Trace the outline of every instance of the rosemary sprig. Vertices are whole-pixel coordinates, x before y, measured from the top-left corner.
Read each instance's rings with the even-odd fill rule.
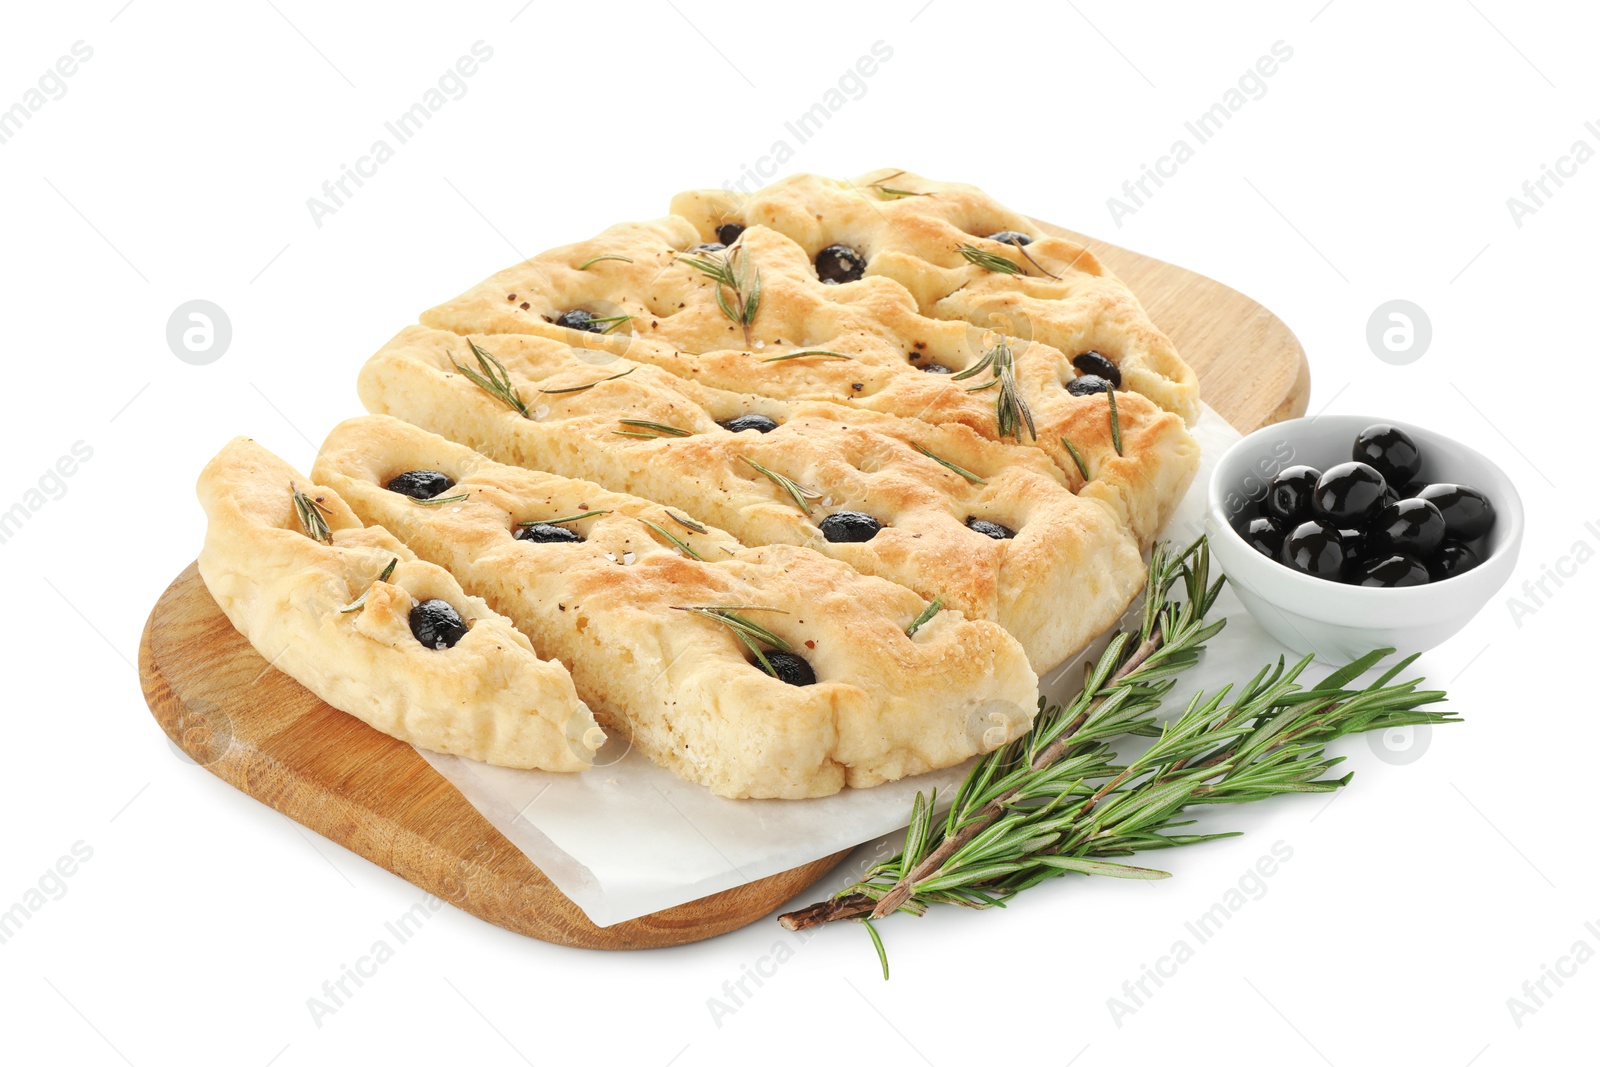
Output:
[[[1078,450],[1067,438],[1063,436],[1061,442],[1072,458],[1085,481],[1092,480],[1084,458]]]
[[[540,389],[539,394],[544,395],[556,395],[582,392],[603,383],[624,377],[634,372],[637,368],[636,366],[622,372],[587,383],[581,385],[556,389]]]
[[[961,255],[970,263],[991,272],[1013,275],[1025,274],[1024,269],[1005,257],[970,244],[962,244],[957,248]]]
[[[1325,745],[1339,737],[1369,730],[1458,721],[1451,713],[1423,709],[1446,698],[1444,692],[1420,689],[1421,679],[1394,681],[1417,657],[1406,657],[1364,688],[1350,686],[1393,651],[1375,650],[1307,689],[1297,682],[1312,656],[1288,667],[1281,658],[1238,687],[1195,696],[1178,718],[1158,728],[1156,714],[1179,674],[1197,660],[1203,645],[1226,621],[1205,621],[1222,583],[1209,585],[1209,564],[1203,539],[1178,554],[1161,544],[1152,554],[1149,592],[1138,629],[1118,634],[1090,673],[1082,694],[1066,705],[1042,709],[1029,734],[983,758],[960,786],[947,817],[935,823],[932,798],[917,797],[902,851],[834,899],[780,917],[793,930],[843,918],[877,919],[899,910],[920,915],[930,903],[955,903],[977,908],[999,906],[1024,889],[1069,872],[1144,879],[1167,877],[1167,873],[1114,861],[1138,851],[1183,846],[1235,834],[1171,832],[1193,824],[1179,817],[1192,805],[1249,802],[1291,792],[1330,792],[1346,784],[1351,776],[1325,777],[1342,759],[1326,755]],[[1156,738],[1144,753],[1121,765],[1109,743],[1125,734]],[[1181,580],[1184,596],[1169,601],[1166,593]]]
[[[469,494],[463,493],[445,497],[436,497],[425,499],[411,499],[416,506],[431,507],[468,500]]]
[[[373,587],[378,583],[387,581],[397,567],[398,557],[392,557],[387,565],[373,582],[351,603],[340,609],[340,613],[350,613],[360,610],[364,605]]]
[[[610,510],[593,510],[573,515],[551,519],[544,519],[523,521],[515,524],[520,527],[530,527],[536,525],[556,525],[588,518],[609,514]]]
[[[797,482],[773,471],[746,456],[743,459],[760,473],[772,481],[792,497],[795,503],[805,514],[810,515],[812,510],[808,501],[821,498],[822,494],[801,485]]]
[[[771,676],[777,676],[761,647],[763,643],[778,651],[789,652],[791,647],[786,640],[738,613],[745,611],[771,611],[788,614],[781,609],[744,605],[712,605],[674,608],[716,621],[728,627],[738,639],[754,654],[763,670]]]
[[[586,270],[596,262],[605,261],[619,261],[632,264],[634,262],[631,258],[617,254],[603,254],[592,258],[579,265],[576,269],[581,270]]]
[[[855,358],[849,355],[825,350],[807,350],[783,354],[764,358],[761,362],[776,362],[808,357],[813,357],[840,360],[847,360]]]
[[[1031,264],[1043,274],[1055,280],[1060,280],[1060,276],[1056,275],[1042,266],[1027,250],[1026,246],[1015,237],[1003,242],[1013,247]]]
[[[704,561],[703,557],[684,541],[660,525],[650,520],[642,518],[639,520],[659,534],[685,555],[697,561]]]
[[[633,431],[624,430],[612,431],[617,434],[629,436],[653,439],[663,437],[684,437],[692,435],[693,432],[665,424],[635,419],[620,419],[622,425],[641,428]]]
[[[967,480],[970,484],[987,485],[987,480],[968,471],[956,464],[937,455],[916,442],[912,442],[912,446],[922,454]]]
[[[996,401],[997,432],[999,437],[1012,437],[1020,442],[1022,426],[1026,426],[1030,438],[1038,439],[1030,408],[1018,390],[1014,369],[1014,356],[1006,340],[1000,339],[976,364],[952,376],[953,381],[965,380],[989,369],[992,376],[991,381],[972,387],[967,391],[980,391],[999,386]]]
[[[1105,392],[1108,403],[1111,436],[1115,450],[1118,456],[1123,456],[1123,447],[1119,416],[1115,398],[1115,390],[1108,387]]]
[[[609,324],[598,332],[602,335],[608,334],[618,328],[624,322],[629,321],[633,318],[632,314],[606,317],[594,317],[589,320],[590,324],[601,323]]]
[[[906,630],[907,637],[913,637],[918,630],[935,616],[943,607],[942,597],[936,596]]]
[[[526,418],[532,418],[529,408],[511,382],[508,372],[500,361],[468,337],[469,346],[477,361],[480,369],[476,371],[458,364],[451,356],[451,363],[457,371],[492,397],[500,401]]]
[[[716,301],[726,317],[741,326],[747,348],[752,342],[751,328],[759,308],[762,284],[759,269],[745,257],[742,246],[737,245],[720,253],[703,252],[677,257],[678,261],[687,263],[716,281]],[[731,291],[731,298],[724,292]]]
[[[926,192],[916,192],[887,186],[884,183],[900,176],[906,172],[902,169],[869,184],[869,188],[874,189],[884,200],[889,200],[915,196],[931,196],[935,194]]]
[[[318,501],[313,499],[296,487],[291,480],[290,486],[293,503],[297,516],[306,535],[323,544],[332,544],[331,533],[323,514],[327,509]]]

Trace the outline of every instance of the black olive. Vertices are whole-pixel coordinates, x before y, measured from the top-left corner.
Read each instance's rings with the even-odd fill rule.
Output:
[[[920,366],[921,370],[927,373],[938,374],[950,374],[954,373],[953,368],[937,363],[925,363]]]
[[[1116,364],[1098,352],[1090,350],[1075,356],[1071,361],[1074,367],[1083,375],[1097,376],[1109,382],[1113,388],[1122,388],[1122,375]]]
[[[386,486],[387,490],[420,500],[426,500],[438,496],[455,485],[454,481],[442,472],[430,470],[413,470],[402,473],[391,479]]]
[[[1353,461],[1339,464],[1323,472],[1316,484],[1313,495],[1314,514],[1333,521],[1344,527],[1359,525],[1365,522],[1382,506],[1386,483],[1383,477],[1376,469],[1365,463]]]
[[[1285,532],[1281,523],[1273,517],[1257,515],[1247,520],[1239,530],[1240,535],[1254,549],[1267,557],[1275,559],[1279,558],[1285,538]]]
[[[702,243],[691,247],[687,250],[689,253],[706,252],[716,252],[725,250],[726,246],[724,243]]]
[[[1339,528],[1322,519],[1311,519],[1297,525],[1285,538],[1280,558],[1283,563],[1304,574],[1335,581],[1341,577],[1345,558],[1343,542]]]
[[[1414,557],[1401,553],[1395,553],[1372,558],[1362,565],[1353,581],[1361,586],[1390,588],[1415,586],[1427,584],[1429,580],[1429,571],[1423,563]]]
[[[409,614],[409,624],[414,637],[426,647],[438,650],[453,647],[467,632],[468,628],[457,611],[448,602],[438,599],[430,599],[421,602],[412,607]]]
[[[1281,470],[1270,482],[1263,507],[1266,512],[1291,526],[1312,516],[1314,490],[1322,472],[1308,465],[1294,465]]]
[[[721,225],[715,230],[718,241],[725,245],[732,245],[744,232],[745,227],[739,223],[729,222]]]
[[[764,655],[773,672],[773,676],[782,681],[795,686],[813,685],[816,681],[815,673],[807,661],[796,654],[779,651],[765,651]],[[757,662],[757,669],[761,669]]]
[[[600,333],[604,331],[604,325],[595,321],[595,317],[588,311],[581,309],[572,309],[562,313],[554,322],[558,325],[587,332]]]
[[[1427,564],[1431,580],[1438,581],[1466,572],[1481,564],[1481,558],[1472,548],[1458,541],[1445,540]]]
[[[1495,521],[1495,512],[1491,503],[1481,492],[1468,486],[1450,483],[1430,484],[1415,495],[1419,498],[1429,501],[1437,507],[1444,519],[1448,536],[1463,541],[1471,541],[1483,536],[1493,528]]]
[[[1108,392],[1112,389],[1112,384],[1108,380],[1097,375],[1088,374],[1072,379],[1066,383],[1066,388],[1070,395],[1077,396],[1084,396]]]
[[[849,246],[836,244],[822,249],[815,258],[815,266],[819,279],[826,284],[839,284],[859,280],[863,275],[866,265],[864,257],[857,251]]]
[[[754,430],[763,434],[770,432],[778,427],[778,423],[770,417],[759,414],[745,414],[718,424],[731,432],[740,432],[746,430]]]
[[[1365,427],[1356,438],[1352,451],[1353,460],[1367,463],[1374,468],[1393,486],[1400,487],[1415,479],[1421,468],[1421,459],[1417,445],[1407,433],[1395,426],[1380,423]]]
[[[1422,559],[1430,558],[1445,538],[1446,528],[1444,519],[1436,506],[1424,499],[1410,498],[1383,506],[1374,517],[1369,528],[1374,548],[1410,555]]]
[[[1342,573],[1345,581],[1351,581],[1358,575],[1359,569],[1370,556],[1368,534],[1364,529],[1340,529],[1344,550],[1344,565]]]
[[[1032,243],[1033,238],[1021,232],[1009,230],[1002,230],[989,235],[986,239],[1008,244],[1014,244],[1027,245]]]
[[[825,539],[831,543],[855,543],[871,541],[883,526],[871,516],[861,512],[849,511],[840,511],[825,517],[818,525]]]
[[[992,521],[970,516],[965,520],[965,525],[973,531],[997,540],[1015,538],[1015,531],[1007,526]]]
[[[561,526],[541,522],[526,526],[519,526],[514,535],[515,539],[536,543],[582,543],[585,539],[581,534]]]

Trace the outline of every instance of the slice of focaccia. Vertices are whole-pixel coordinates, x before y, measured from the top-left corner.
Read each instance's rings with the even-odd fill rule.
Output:
[[[381,526],[363,524],[334,490],[313,483],[249,438],[236,438],[206,465],[196,488],[209,521],[198,570],[222,611],[263,657],[328,703],[397,738],[435,752],[455,754],[507,767],[575,771],[587,768],[605,738],[561,663],[540,659],[525,636],[437,565],[421,561]]]
[[[1021,641],[1036,672],[1066,660],[1117,619],[1143,582],[1138,546],[1122,522],[1120,493],[1099,478],[1071,491],[1057,468],[1038,450],[988,441],[961,424],[938,425],[820,403],[789,403],[695,386],[657,368],[617,358],[595,367],[567,344],[529,335],[463,337],[412,326],[372,358],[359,376],[359,394],[370,411],[393,415],[509,463],[585,479],[673,506],[727,530],[746,545],[802,545],[959,609],[970,618],[995,621]]]
[[[571,665],[577,687],[609,728],[625,732],[649,758],[727,797],[811,797],[950,766],[1025,733],[1036,710],[1036,677],[1018,643],[993,623],[966,619],[955,609],[934,610],[914,592],[798,546],[747,547],[691,513],[554,474],[499,464],[468,448],[389,417],[348,420],[331,433],[313,471],[369,522],[382,524],[516,622],[540,649]],[[449,501],[432,507],[386,488],[398,475],[434,471],[450,480]]]

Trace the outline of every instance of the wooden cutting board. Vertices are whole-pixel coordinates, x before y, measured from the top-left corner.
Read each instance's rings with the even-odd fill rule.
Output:
[[[160,726],[180,748],[215,775],[311,829],[457,906],[499,926],[546,941],[588,948],[627,949],[669,946],[711,937],[768,916],[811,886],[845,857],[843,852],[728,891],[610,927],[598,928],[410,747],[327,705],[266,662],[228,623],[191,564],[164,592],[149,617],[141,643],[139,665],[145,698]],[[1201,377],[1203,398],[1243,433],[1305,412],[1310,384],[1305,356],[1292,332],[1261,305],[1209,278],[1041,222],[1045,230],[1083,242],[1131,286]]]

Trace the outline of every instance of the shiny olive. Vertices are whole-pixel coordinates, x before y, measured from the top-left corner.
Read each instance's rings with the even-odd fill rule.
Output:
[[[1366,463],[1376,469],[1390,485],[1400,488],[1416,478],[1421,468],[1420,452],[1414,440],[1404,431],[1392,425],[1379,423],[1366,427],[1356,437],[1352,452],[1352,460]]]
[[[1283,469],[1270,481],[1263,506],[1266,513],[1275,517],[1287,524],[1293,525],[1312,516],[1314,490],[1322,472],[1307,465],[1295,465]]]
[[[1108,392],[1113,388],[1111,382],[1097,375],[1087,374],[1074,378],[1066,383],[1066,388],[1069,394],[1075,396],[1084,396]]]
[[[1120,388],[1122,384],[1122,375],[1117,365],[1097,351],[1090,350],[1075,356],[1071,361],[1076,370],[1082,375],[1096,376],[1109,382],[1113,388]]]
[[[1323,519],[1310,519],[1295,526],[1286,536],[1279,559],[1293,569],[1312,576],[1336,581],[1340,579],[1345,559],[1343,540],[1338,527]]]
[[[989,235],[986,239],[1008,244],[1027,245],[1032,243],[1033,239],[1029,236],[1021,232],[1010,230],[1002,230]]]
[[[1423,488],[1416,496],[1434,504],[1443,516],[1448,536],[1463,541],[1472,541],[1487,534],[1495,524],[1495,512],[1491,503],[1481,492],[1468,486],[1450,483],[1435,483]]]
[[[1239,529],[1240,536],[1254,549],[1267,557],[1275,559],[1279,558],[1285,538],[1285,531],[1282,524],[1274,517],[1258,515],[1247,520]]]
[[[442,472],[431,470],[411,470],[398,475],[390,480],[386,485],[387,490],[420,500],[426,500],[438,496],[455,485],[454,481]]]
[[[1344,549],[1344,564],[1342,572],[1344,580],[1349,581],[1358,573],[1359,568],[1369,557],[1371,553],[1368,533],[1363,529],[1347,528],[1340,531]]]
[[[857,250],[845,245],[835,244],[822,249],[815,258],[815,266],[818,277],[824,284],[838,284],[856,281],[862,277],[866,266],[866,260]]]
[[[1469,546],[1458,541],[1446,539],[1441,545],[1427,565],[1432,581],[1439,581],[1461,574],[1478,566],[1481,562],[1480,556]]]
[[[849,511],[840,511],[825,517],[818,525],[825,539],[831,543],[858,543],[872,540],[883,526],[871,516],[861,512]]]
[[[796,654],[779,651],[765,651],[763,654],[771,667],[774,677],[790,685],[803,686],[814,684],[816,680],[815,673],[807,661]],[[755,664],[760,670],[760,663]]]
[[[563,313],[555,319],[555,324],[566,327],[587,332],[600,333],[604,331],[604,324],[595,321],[595,316],[583,309],[571,309]]]
[[[969,516],[964,524],[973,531],[997,540],[1015,538],[1015,531],[1007,526],[991,521]]]
[[[744,232],[745,227],[739,223],[729,222],[721,225],[715,230],[718,241],[725,245],[732,245]]]
[[[526,526],[519,526],[513,535],[515,539],[536,543],[581,543],[586,539],[580,534],[562,526],[539,522]]]
[[[1389,588],[1414,586],[1427,584],[1429,580],[1429,570],[1421,561],[1412,556],[1402,553],[1391,553],[1371,558],[1361,565],[1352,583],[1370,587],[1384,587]]]
[[[726,429],[735,433],[747,430],[754,430],[763,434],[770,432],[778,427],[778,423],[770,417],[759,414],[745,414],[720,423]]]
[[[430,599],[421,602],[412,607],[409,614],[409,624],[414,637],[425,647],[440,650],[454,646],[467,632],[468,628],[455,608],[445,601],[438,599]]]
[[[1373,467],[1363,462],[1353,461],[1339,464],[1323,472],[1316,484],[1313,494],[1313,511],[1317,516],[1331,520],[1344,528],[1365,523],[1382,505],[1386,483],[1382,475]]]
[[[1382,507],[1373,518],[1369,527],[1374,548],[1394,553],[1401,553],[1424,559],[1431,557],[1444,539],[1446,531],[1445,521],[1438,508],[1425,499],[1409,498]]]

